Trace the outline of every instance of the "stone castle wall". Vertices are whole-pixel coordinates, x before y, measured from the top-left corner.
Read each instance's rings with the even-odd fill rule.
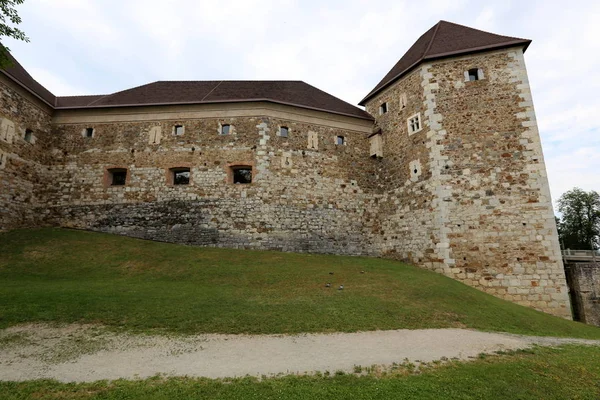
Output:
[[[424,63],[369,101],[366,110],[376,118],[375,129],[372,121],[269,103],[251,103],[52,111],[23,91],[4,81],[0,110],[3,124],[15,124],[15,140],[0,140],[0,150],[10,158],[0,169],[0,230],[47,224],[109,232],[155,240],[213,246],[379,256],[404,260],[441,273],[502,298],[568,318],[570,311],[545,168],[522,51],[517,48]],[[232,184],[230,168],[242,165],[252,167],[252,184]],[[190,168],[191,180],[189,185],[173,185],[172,168]],[[127,185],[110,186],[110,168],[127,169]],[[370,136],[380,129],[378,158],[371,156]],[[465,81],[465,70],[479,68],[485,75],[478,81]],[[420,115],[420,130],[410,133],[407,118]],[[25,142],[23,134],[33,126],[35,143]],[[231,134],[218,134],[223,124],[231,125]],[[280,136],[280,127],[289,127],[289,138]],[[386,101],[388,112],[379,113],[379,106]],[[176,135],[175,125],[182,125],[182,134]],[[337,144],[337,136],[343,136],[346,144]],[[86,129],[92,128],[92,137],[86,137]]]
[[[590,325],[600,326],[600,263],[571,263],[565,265],[565,268],[570,291],[574,319]]]
[[[50,149],[49,145],[52,109],[7,79],[2,77],[0,81],[0,231],[36,225],[36,216],[33,210],[38,203],[44,203],[40,199],[40,193],[37,189],[47,181],[45,165],[49,159]],[[25,133],[28,128],[32,131],[30,142],[25,141]]]
[[[381,219],[388,218],[387,241],[381,249],[399,248],[394,256],[434,270],[505,299],[568,318],[570,314],[568,295],[560,253],[544,162],[522,50],[509,49],[472,56],[442,60],[425,64],[369,102],[367,108],[383,129],[384,158],[390,158],[389,167],[405,171],[394,174],[400,177],[394,198],[398,199],[382,210]],[[422,103],[413,105],[414,94],[409,94],[408,110],[399,110],[394,104],[401,95],[415,88],[419,78]],[[410,136],[407,131],[406,118],[420,111],[426,128]],[[475,68],[483,72],[483,79],[465,82],[465,72]],[[412,250],[405,236],[414,241],[411,229],[417,230],[421,239]],[[379,116],[376,110],[385,101],[391,103],[390,112]]]
[[[46,220],[65,226],[111,232],[158,240],[204,245],[349,254],[374,254],[364,230],[369,228],[363,222],[376,212],[365,190],[371,183],[369,175],[373,162],[368,158],[365,137],[371,130],[371,121],[350,124],[337,121],[318,120],[281,111],[214,109],[207,113],[202,106],[180,111],[181,118],[160,110],[124,121],[121,115],[77,115],[64,112],[53,128],[57,156],[50,167],[51,180],[46,188],[49,206],[39,212],[46,213]],[[253,167],[253,182],[249,184],[233,184],[230,180],[230,167],[245,165]],[[125,186],[106,185],[107,167],[127,168],[129,180]],[[189,185],[174,185],[169,182],[170,168],[190,167],[191,181]],[[218,129],[225,124],[231,125],[231,135],[220,135]],[[280,126],[289,128],[288,138],[280,137]],[[159,143],[151,143],[157,128],[161,131]],[[183,126],[184,134],[175,136],[175,125]],[[93,138],[84,137],[85,128],[93,128]],[[336,145],[337,136],[343,136],[346,144]],[[238,116],[263,112],[254,116]]]

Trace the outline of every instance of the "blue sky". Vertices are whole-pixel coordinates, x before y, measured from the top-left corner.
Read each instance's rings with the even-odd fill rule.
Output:
[[[600,124],[595,117],[600,108],[600,2],[576,0],[571,2],[524,0],[483,1],[459,0],[379,0],[310,1],[292,0],[212,0],[28,0],[17,8],[23,20],[21,27],[31,39],[30,43],[6,41],[14,55],[37,80],[57,95],[110,93],[158,80],[283,79],[302,80],[356,105],[388,71],[418,37],[441,19],[501,34],[532,39],[533,43],[525,54],[553,199],[575,186],[600,192]]]

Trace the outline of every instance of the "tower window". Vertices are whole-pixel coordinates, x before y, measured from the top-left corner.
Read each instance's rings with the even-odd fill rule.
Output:
[[[220,134],[223,135],[229,135],[231,130],[231,126],[229,124],[225,124],[221,126],[221,130]]]
[[[387,102],[382,103],[379,108],[379,113],[380,115],[384,114],[388,112],[388,107]]]
[[[470,69],[464,73],[466,82],[472,81],[476,81],[484,79],[484,76],[483,69],[479,68],[472,68],[474,69]]]
[[[190,168],[173,168],[171,169],[172,179],[172,184],[175,185],[189,185],[190,181]]]
[[[281,127],[280,128],[280,137],[287,138],[289,137],[289,128],[284,126],[283,126]]]
[[[237,184],[248,184],[252,183],[252,166],[234,166],[230,167],[231,171],[232,183]]]
[[[409,135],[413,134],[421,130],[422,128],[422,123],[420,119],[420,113],[418,113],[408,118],[407,121],[408,131]]]
[[[83,136],[87,138],[92,138],[94,134],[94,128],[90,127],[86,128],[85,128],[83,132]]]
[[[468,71],[469,75],[469,81],[475,81],[479,79],[478,76],[478,70],[476,69],[471,69]]]
[[[183,135],[184,133],[184,126],[182,125],[175,125],[174,128],[174,134],[177,136]]]
[[[335,143],[337,145],[344,145],[346,144],[346,140],[344,136],[336,136]]]
[[[26,129],[25,133],[24,138],[25,141],[31,143],[33,140],[33,131],[30,129]]]

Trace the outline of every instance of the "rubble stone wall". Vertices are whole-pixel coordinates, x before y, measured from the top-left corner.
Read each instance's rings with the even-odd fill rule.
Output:
[[[373,254],[363,222],[377,213],[365,190],[372,183],[369,173],[374,163],[366,155],[372,122],[351,122],[353,126],[338,121],[316,120],[279,111],[255,116],[237,116],[251,111],[215,110],[203,117],[201,108],[188,110],[178,117],[160,111],[139,121],[124,121],[120,115],[62,115],[54,126],[56,157],[50,168],[52,179],[47,186],[48,202],[45,219],[65,226],[111,232],[158,240],[217,246],[351,254]],[[231,167],[250,166],[253,172],[252,184],[235,184],[231,182]],[[111,186],[106,176],[110,167],[127,169],[127,185]],[[174,185],[169,177],[172,168],[190,168],[190,184]],[[230,135],[219,134],[222,125],[230,125]],[[184,134],[176,135],[174,126],[182,126]],[[281,127],[288,128],[288,137],[281,137]],[[87,127],[93,130],[93,137],[85,137]],[[339,136],[343,136],[344,144],[336,144]],[[161,140],[155,142],[158,131]]]
[[[567,318],[571,317],[568,295],[539,135],[522,50],[514,48],[505,50],[425,63],[368,103],[367,108],[381,126],[386,158],[390,158],[390,168],[398,170],[395,189],[392,182],[385,193],[396,193],[379,214],[383,224],[390,228],[381,235],[387,239],[381,247],[387,255],[390,249],[398,248],[394,256],[439,272],[501,298]],[[408,112],[393,106],[409,86],[415,91],[418,76],[420,80],[419,92],[422,103],[414,106],[410,99],[419,97],[409,93]],[[407,118],[417,112],[421,113],[425,129],[412,135],[407,133]],[[469,81],[467,72],[473,68],[484,72],[481,80]],[[391,102],[388,113],[380,115],[375,111],[383,101]],[[418,231],[418,239],[411,235]]]
[[[43,195],[36,189],[46,182],[46,172],[45,165],[51,156],[50,142],[49,137],[51,129],[51,108],[35,97],[4,77],[0,77],[0,231],[36,225],[35,207],[42,202],[39,197]],[[25,139],[26,130],[31,130],[28,143]]]

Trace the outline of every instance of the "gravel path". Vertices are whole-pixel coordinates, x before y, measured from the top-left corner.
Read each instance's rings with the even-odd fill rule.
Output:
[[[429,362],[446,358],[467,360],[483,353],[524,348],[534,345],[556,345],[566,343],[576,343],[600,345],[600,341],[532,337],[458,329],[402,330],[350,333],[285,335],[220,335],[210,334],[182,337],[174,337],[116,334],[107,332],[100,327],[75,325],[63,327],[52,327],[44,325],[24,325],[0,331],[0,380],[20,381],[34,379],[54,379],[64,382],[86,382],[106,379],[111,380],[121,378],[132,379],[145,378],[156,375],[219,378],[250,375],[254,376],[341,370],[351,372],[355,366],[387,365],[409,361]]]

